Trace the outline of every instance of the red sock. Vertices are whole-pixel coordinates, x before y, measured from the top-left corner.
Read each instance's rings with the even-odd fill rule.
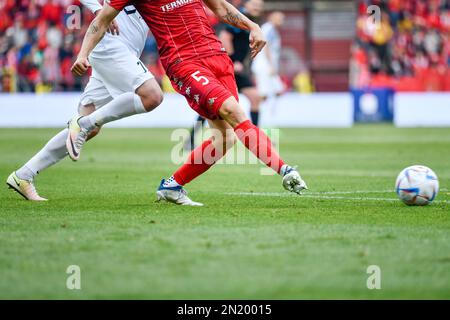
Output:
[[[223,153],[215,149],[211,139],[204,141],[202,145],[193,150],[184,165],[179,168],[173,175],[173,176],[177,183],[183,186],[190,182],[205,172],[219,160],[223,157]]]
[[[271,168],[278,173],[280,173],[281,168],[284,164],[283,160],[279,156],[277,152],[273,148],[272,142],[268,136],[261,130],[253,124],[248,120],[241,123],[234,128],[236,135],[242,143],[266,165]]]

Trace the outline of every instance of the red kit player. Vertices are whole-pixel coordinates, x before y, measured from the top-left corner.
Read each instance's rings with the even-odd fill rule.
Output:
[[[175,89],[186,98],[191,108],[207,119],[214,132],[213,136],[192,152],[185,164],[176,171],[170,179],[162,181],[157,192],[158,200],[164,200],[178,204],[195,206],[202,205],[189,199],[183,186],[205,172],[227,152],[236,142],[236,137],[265,164],[282,176],[284,189],[300,194],[302,190],[307,189],[306,185],[295,168],[285,164],[273,147],[271,141],[259,128],[252,124],[239,104],[233,65],[221,43],[218,39],[209,23],[203,6],[203,2],[225,23],[250,32],[251,56],[255,57],[266,45],[260,27],[251,21],[225,0],[149,0],[109,0],[91,24],[86,34],[80,53],[72,68],[74,74],[81,75],[89,68],[88,56],[103,36],[116,15],[127,5],[134,5],[149,27],[157,43],[162,63]]]

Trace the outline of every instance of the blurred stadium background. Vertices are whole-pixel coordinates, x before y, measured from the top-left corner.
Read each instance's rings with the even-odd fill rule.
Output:
[[[281,29],[282,49],[280,73],[287,92],[295,93],[279,103],[275,118],[263,118],[262,125],[283,127],[322,126],[348,127],[352,125],[354,120],[366,122],[396,120],[396,125],[409,126],[450,125],[450,111],[445,107],[450,89],[450,0],[412,0],[308,1],[294,0],[274,1],[269,0],[265,2],[265,13],[281,9],[287,16]],[[18,121],[17,112],[28,112],[25,105],[30,105],[30,98],[12,97],[9,93],[33,93],[42,94],[82,91],[89,77],[77,78],[71,74],[70,67],[80,47],[82,38],[93,15],[84,7],[81,11],[81,29],[69,30],[65,24],[73,13],[69,8],[73,5],[80,5],[79,1],[67,0],[0,0],[0,92],[7,93],[0,95],[0,101],[9,117],[3,116],[0,126],[55,126],[72,113],[77,103],[77,95],[65,103],[66,108],[55,106],[62,103],[55,95],[38,101],[48,107],[45,112],[54,112],[54,121],[41,121],[35,117],[34,122]],[[153,37],[149,36],[142,59],[155,75],[166,93],[173,91],[159,62],[156,45]],[[187,120],[180,122],[163,121],[167,114],[162,109],[151,122],[122,122],[122,126],[172,126],[187,125],[196,117],[186,108],[184,116]],[[371,13],[367,12],[369,5],[376,5],[381,9],[380,23],[375,29],[371,24]],[[297,121],[282,116],[288,111],[295,112]],[[427,110],[422,108],[425,101],[433,101]],[[184,102],[169,99],[168,106]],[[211,23],[217,27],[219,23],[211,14]],[[408,92],[427,92],[427,95],[408,94]],[[399,98],[394,100],[394,92],[400,93]],[[232,0],[235,5],[240,6],[240,0]],[[346,94],[328,95],[333,92]],[[67,109],[71,103],[74,107]]]
[[[282,72],[285,82],[290,90],[302,92],[346,91],[348,87],[391,86],[400,91],[450,91],[450,75],[448,66],[450,62],[450,3],[445,0],[421,1],[417,0],[361,1],[313,1],[287,0],[283,1],[266,1],[266,11],[283,9],[288,16],[282,30],[283,45]],[[81,90],[87,79],[74,78],[70,72],[70,67],[92,15],[87,9],[83,9],[81,30],[67,30],[65,22],[70,13],[65,9],[72,4],[79,5],[79,1],[63,0],[0,0],[0,46],[1,92],[44,92]],[[158,62],[157,50],[153,38],[149,37],[143,59],[162,83],[164,72]],[[367,28],[367,7],[369,3],[378,5],[383,9],[382,28],[372,31]],[[211,17],[211,23],[218,24],[217,20]],[[307,84],[310,76],[312,85]],[[238,5],[240,1],[231,1]]]
[[[267,11],[282,9],[287,15],[282,31],[283,54],[281,72],[288,90],[300,92],[326,92],[345,91],[350,88],[390,86],[400,91],[450,91],[450,0],[326,1],[307,1],[295,0],[273,1],[267,0],[265,6]],[[70,67],[92,15],[86,8],[82,9],[82,28],[78,30],[68,30],[65,23],[70,13],[66,11],[71,4],[80,5],[79,1],[65,0],[0,0],[0,48],[1,92],[34,92],[38,93],[81,90],[87,79],[76,79],[70,72]],[[162,84],[164,72],[159,64],[156,46],[153,38],[149,36],[143,59]],[[367,7],[371,4],[379,5],[383,12],[381,29],[369,30],[367,22],[368,18]],[[219,24],[215,18],[211,17],[212,24]],[[235,5],[239,5],[239,1],[234,0]]]

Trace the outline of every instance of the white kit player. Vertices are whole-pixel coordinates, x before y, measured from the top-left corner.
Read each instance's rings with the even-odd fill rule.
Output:
[[[284,86],[279,75],[279,68],[281,52],[281,37],[278,29],[284,24],[284,13],[277,11],[270,14],[266,23],[261,28],[267,41],[267,44],[262,53],[255,58],[252,66],[252,70],[255,76],[258,91],[262,99],[280,95],[284,90]]]
[[[89,63],[93,70],[92,75],[81,97],[77,116],[70,121],[68,127],[57,134],[34,156],[23,166],[9,176],[7,180],[7,185],[28,200],[37,201],[43,201],[48,200],[39,196],[34,185],[34,179],[37,174],[65,158],[68,153],[72,160],[76,161],[79,157],[79,150],[78,146],[97,134],[101,126],[109,122],[133,115],[152,111],[163,101],[163,94],[157,82],[139,58],[144,48],[149,29],[134,6],[127,6],[116,18],[102,40],[89,57]],[[91,10],[95,15],[102,7],[97,0],[81,0],[82,4]],[[72,138],[77,136],[77,140]]]

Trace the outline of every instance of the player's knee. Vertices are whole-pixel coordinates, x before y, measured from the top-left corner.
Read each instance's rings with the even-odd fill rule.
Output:
[[[149,112],[153,110],[161,104],[163,100],[163,96],[162,94],[160,95],[153,95],[141,97],[144,107],[147,112]]]
[[[223,104],[219,111],[220,116],[229,124],[234,128],[235,127],[239,124],[246,120],[247,120],[247,118],[244,112],[239,104],[234,98],[230,98]]]
[[[140,96],[143,104],[146,111],[149,112],[153,110],[157,107],[163,102],[164,96],[162,91],[158,84],[157,85],[156,81],[151,81],[153,82],[146,83],[138,89],[136,93]]]
[[[234,117],[239,114],[240,107],[238,102],[233,98],[229,98],[229,99],[225,101],[219,111],[220,114],[222,118],[226,119],[230,117]]]

